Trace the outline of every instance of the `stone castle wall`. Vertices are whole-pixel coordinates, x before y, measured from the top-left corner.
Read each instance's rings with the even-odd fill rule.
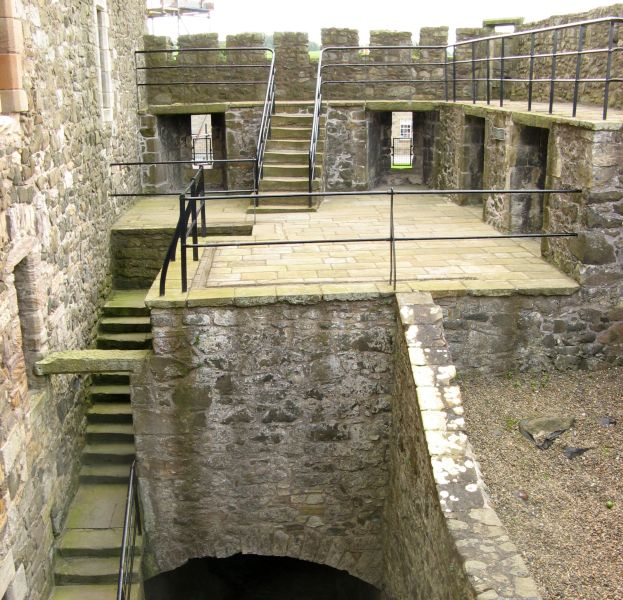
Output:
[[[88,347],[92,341],[99,306],[109,287],[109,229],[128,202],[106,195],[112,184],[107,162],[137,159],[137,125],[132,52],[141,44],[144,22],[142,1],[108,0],[108,31],[111,53],[112,102],[110,120],[102,118],[97,61],[95,6],[91,1],[79,0],[52,3],[44,0],[7,1],[0,3],[1,10],[11,9],[20,21],[24,39],[23,86],[27,96],[27,109],[20,115],[5,115],[0,128],[0,370],[0,596],[38,600],[46,597],[52,584],[51,549],[54,535],[59,531],[77,474],[77,459],[82,441],[84,404],[81,379],[60,376],[49,383],[38,381],[30,373],[33,362],[45,351]],[[136,189],[139,182],[122,174],[113,177],[117,190]]]
[[[148,557],[148,575],[176,568],[192,557],[223,557],[241,552],[292,557],[330,565],[378,586],[382,579],[382,520],[388,474],[387,451],[391,412],[393,330],[395,326],[393,302],[387,300],[301,304],[278,303],[265,306],[174,309],[151,309],[155,355],[132,380],[132,395]]]

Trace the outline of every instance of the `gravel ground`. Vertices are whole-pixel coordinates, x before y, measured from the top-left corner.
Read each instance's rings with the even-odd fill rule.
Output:
[[[504,376],[470,376],[461,380],[468,434],[480,465],[495,508],[526,560],[545,600],[623,600],[623,368],[612,368],[604,371],[524,374],[509,373]],[[540,450],[519,433],[517,422],[523,418],[547,415],[574,416],[575,426],[559,437],[548,450]],[[570,460],[562,452],[568,446],[593,448],[582,455]],[[616,425],[605,426],[599,422],[604,416],[616,419]]]

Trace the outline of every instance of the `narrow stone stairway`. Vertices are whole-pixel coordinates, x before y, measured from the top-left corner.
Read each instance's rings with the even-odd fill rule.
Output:
[[[87,413],[86,444],[83,451],[79,488],[70,507],[64,531],[56,543],[55,564],[55,587],[50,600],[115,600],[128,480],[131,464],[135,458],[134,436],[130,398],[129,375],[125,373],[92,374],[92,383],[89,391],[91,403]],[[97,349],[142,349],[151,347],[151,340],[149,312],[144,303],[146,290],[113,291],[105,305],[97,336]],[[137,564],[135,577],[139,578]]]
[[[268,193],[307,192],[309,168],[308,159],[313,120],[313,103],[278,103],[276,105],[276,113],[272,116],[270,137],[267,142],[264,160],[263,176],[259,188],[259,193]],[[270,208],[284,207],[290,210],[309,210],[307,198],[285,197],[273,200],[262,200],[259,205]],[[324,146],[324,116],[320,123],[320,134],[317,148],[314,190],[318,190],[322,166]]]

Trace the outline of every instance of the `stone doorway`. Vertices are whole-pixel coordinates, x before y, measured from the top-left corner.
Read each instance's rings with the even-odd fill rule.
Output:
[[[293,600],[378,600],[381,594],[376,588],[342,571],[327,566],[291,558],[238,554],[224,559],[210,558],[193,559],[177,569],[158,575],[145,582],[145,600]]]

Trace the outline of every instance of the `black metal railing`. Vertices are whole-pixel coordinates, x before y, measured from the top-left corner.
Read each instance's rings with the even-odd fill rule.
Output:
[[[117,600],[131,600],[132,587],[134,576],[134,566],[137,544],[137,539],[142,533],[140,510],[138,492],[138,482],[136,474],[136,464],[134,461],[130,470],[126,502],[124,523],[122,539],[120,563],[117,587]]]
[[[411,166],[413,162],[413,139],[411,138],[399,137],[401,138],[392,138],[391,155],[391,166]]]
[[[395,190],[391,188],[386,191],[320,192],[255,195],[260,199],[273,199],[297,197],[304,198],[312,197],[385,196],[389,199],[388,235],[384,236],[328,239],[304,239],[216,242],[198,242],[197,203],[205,210],[205,202],[217,200],[248,199],[249,195],[180,195],[178,227],[163,263],[160,279],[160,296],[166,295],[166,281],[169,264],[174,258],[177,246],[180,246],[181,292],[188,291],[187,249],[192,249],[192,261],[199,261],[199,248],[214,248],[269,246],[291,246],[311,244],[375,243],[382,242],[389,243],[390,267],[389,283],[396,286],[397,278],[396,244],[402,242],[446,241],[450,242],[461,240],[540,239],[578,236],[576,232],[523,233],[447,236],[396,236],[396,222],[394,202],[396,196],[459,195],[475,195],[490,194],[511,196],[522,194],[580,194],[582,189],[512,189],[502,190],[494,189],[472,190]],[[188,237],[192,237],[192,242],[188,243]]]
[[[259,189],[259,183],[262,177],[264,160],[264,155],[267,142],[270,132],[271,118],[275,111],[275,58],[273,53],[267,86],[265,99],[256,152],[256,160],[254,184],[256,193]]]
[[[174,97],[163,100],[166,105],[181,100],[201,102],[193,88],[201,89],[207,86],[223,86],[220,90],[215,89],[210,92],[211,101],[220,102],[234,99],[249,100],[262,100],[259,88],[267,83],[267,78],[263,73],[264,69],[274,70],[274,50],[266,47],[245,47],[211,48],[168,48],[141,50],[136,51],[134,55],[138,106],[142,106],[142,97],[141,90],[153,90],[153,103],[148,100],[147,104],[158,103],[158,93],[163,92]]]
[[[571,102],[571,116],[576,116],[583,89],[599,89],[602,119],[607,119],[611,84],[623,82],[619,73],[613,77],[613,56],[623,48],[614,42],[620,37],[621,16],[594,19],[460,41],[446,45],[398,46],[336,46],[324,48],[320,53],[314,102],[314,114],[309,153],[309,192],[312,190],[323,101],[323,88],[329,86],[357,84],[349,87],[349,100],[357,100],[356,94],[367,95],[370,86],[383,85],[397,87],[401,84],[411,86],[413,96],[419,94],[422,99],[450,102],[465,101],[490,103],[496,98],[501,107],[507,99],[526,101],[528,111],[533,111],[535,99],[543,98],[551,115],[557,98]],[[374,74],[385,71],[394,75],[385,77],[368,77],[364,74],[372,68]],[[417,77],[419,70],[426,71],[427,76]],[[331,70],[338,73],[332,78],[328,77]],[[590,99],[593,105],[596,101],[595,92]],[[586,47],[589,38],[595,47]],[[393,53],[392,60],[386,60],[388,53]],[[342,56],[344,60],[336,62]]]

